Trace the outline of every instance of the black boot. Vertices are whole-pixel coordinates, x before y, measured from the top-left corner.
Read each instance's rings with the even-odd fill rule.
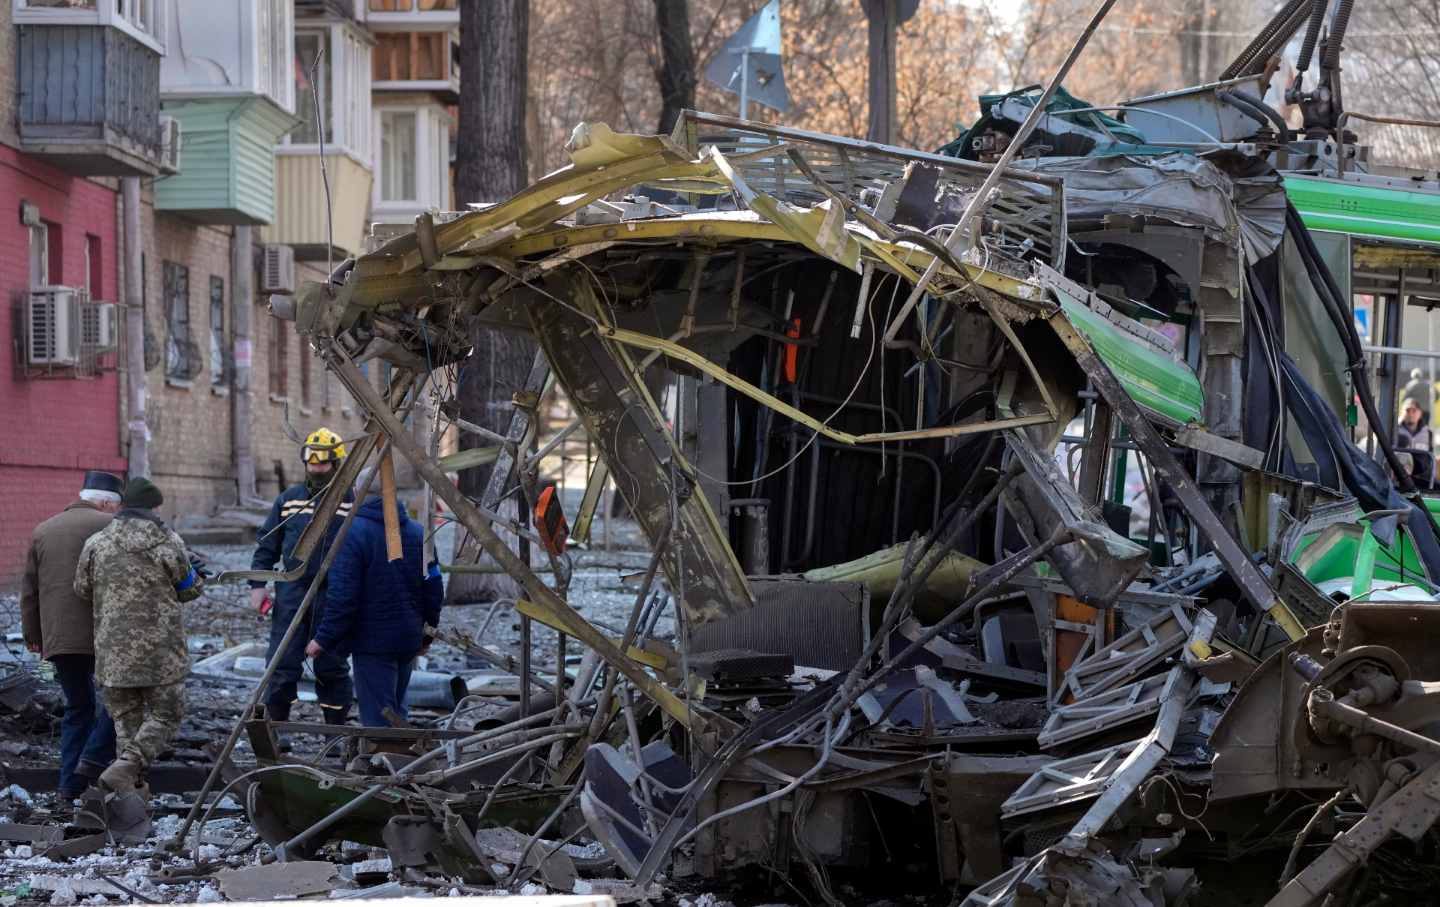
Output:
[[[334,707],[322,705],[321,709],[324,721],[328,725],[342,726],[348,724],[348,707]]]

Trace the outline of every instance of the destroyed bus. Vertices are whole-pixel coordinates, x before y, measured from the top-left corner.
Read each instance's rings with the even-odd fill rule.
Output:
[[[247,800],[267,841],[292,855],[332,835],[390,848],[393,861],[495,885],[543,871],[571,835],[600,842],[605,858],[570,867],[635,883],[782,876],[830,903],[854,903],[877,865],[906,866],[912,888],[971,887],[968,904],[1012,904],[1082,886],[1093,903],[1179,903],[1191,889],[1298,905],[1422,886],[1436,857],[1440,739],[1434,738],[1440,551],[1425,453],[1395,447],[1396,349],[1407,307],[1429,305],[1440,246],[1437,184],[1375,165],[1321,92],[1290,86],[1307,119],[1301,135],[1263,103],[1268,58],[1310,15],[1309,0],[1293,0],[1218,83],[1099,109],[1059,92],[1023,91],[983,98],[981,120],[944,150],[929,153],[689,111],[670,136],[629,135],[582,123],[568,144],[572,163],[497,204],[432,215],[274,309],[295,323],[368,412],[371,426],[318,510],[330,514],[364,462],[382,448],[407,458],[466,530],[456,563],[488,555],[524,589],[517,611],[585,647],[580,668],[555,671],[463,639],[470,651],[549,690],[501,725],[388,731],[344,771],[280,770],[256,778]],[[553,378],[601,457],[570,527],[582,543],[606,483],[612,483],[654,552],[626,628],[600,629],[567,601],[571,557],[539,503],[538,398]],[[540,350],[481,499],[466,498],[404,421],[412,406],[428,407],[438,428],[463,422],[455,401],[421,392],[465,363],[479,328],[526,333]],[[512,872],[499,874],[476,837],[498,823],[526,845]],[[496,516],[509,496],[549,527],[539,536]],[[1352,295],[1378,298],[1372,344],[1355,330]],[[247,726],[261,760],[285,764],[260,713]],[[394,367],[382,393],[358,371],[371,358]],[[524,558],[496,532],[507,525],[535,539]],[[656,638],[658,612],[677,614],[677,636]]]

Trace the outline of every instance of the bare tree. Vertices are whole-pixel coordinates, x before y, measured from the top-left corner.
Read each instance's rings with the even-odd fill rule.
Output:
[[[461,91],[457,140],[456,189],[459,203],[499,202],[523,188],[528,180],[525,131],[528,67],[529,0],[461,0]],[[534,344],[523,338],[477,327],[473,337],[474,351],[460,369],[458,394],[462,418],[501,434],[507,428],[513,392],[524,385],[534,354]],[[514,594],[513,582],[506,574],[478,575],[456,574],[449,583],[449,601],[483,601]],[[479,496],[489,476],[489,466],[461,471],[461,488],[467,495]],[[464,431],[460,438],[461,448],[483,447],[491,442]]]
[[[656,73],[662,105],[659,121],[659,133],[670,134],[681,111],[694,106],[696,78],[694,47],[690,36],[689,0],[654,0],[656,24],[660,46],[661,64]]]

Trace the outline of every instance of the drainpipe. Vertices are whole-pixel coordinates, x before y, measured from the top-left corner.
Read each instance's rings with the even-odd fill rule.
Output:
[[[242,506],[258,497],[253,447],[251,441],[251,396],[254,251],[251,225],[235,226],[232,248],[231,275],[232,297],[232,358],[234,371],[231,391],[232,411],[232,442],[237,488],[237,503]]]
[[[125,256],[124,273],[126,324],[126,375],[128,422],[128,473],[130,477],[147,476],[151,473],[148,454],[149,431],[146,416],[145,340],[144,305],[142,290],[142,267],[143,237],[141,229],[141,187],[139,177],[126,177],[121,180]]]

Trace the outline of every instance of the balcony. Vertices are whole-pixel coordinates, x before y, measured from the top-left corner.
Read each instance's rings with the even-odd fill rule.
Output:
[[[375,32],[392,31],[445,31],[459,28],[460,22],[458,0],[367,0],[366,24]]]
[[[451,31],[411,32],[384,32],[377,34],[377,44],[373,51],[372,88],[377,91],[418,91],[439,93],[447,102],[458,102],[460,77],[458,45],[458,33]]]
[[[413,104],[402,100],[398,103],[385,102],[377,108],[377,126],[380,139],[376,165],[372,218],[377,223],[413,223],[416,215],[429,210],[449,211],[453,208],[451,187],[450,158],[451,117],[445,107],[433,103]]]
[[[276,167],[274,144],[299,121],[266,98],[252,96],[199,99],[164,100],[164,113],[180,121],[182,141],[181,168],[176,175],[155,181],[155,209],[181,215],[202,224],[261,225],[275,221]]]
[[[274,224],[261,228],[261,242],[294,246],[296,260],[323,261],[331,244],[327,236],[326,193],[316,155],[276,155],[276,190],[277,208]],[[372,172],[347,153],[330,153],[327,147],[325,163],[328,174],[334,231],[332,251],[337,262],[347,256],[366,252],[365,237],[372,187]]]
[[[107,24],[89,24],[93,19],[75,18],[76,24],[18,24],[17,73],[19,110],[17,118],[21,150],[68,172],[86,176],[154,176],[160,172],[161,151],[159,77],[160,55],[151,40],[142,40],[129,29]],[[27,22],[17,11],[17,23]]]
[[[181,134],[181,172],[155,183],[155,207],[202,223],[244,225],[270,224],[275,218],[275,166],[273,148],[295,125],[294,11],[291,0],[155,0],[161,4],[164,32],[171,37],[168,52],[161,62],[160,85],[164,113],[179,122]]]

